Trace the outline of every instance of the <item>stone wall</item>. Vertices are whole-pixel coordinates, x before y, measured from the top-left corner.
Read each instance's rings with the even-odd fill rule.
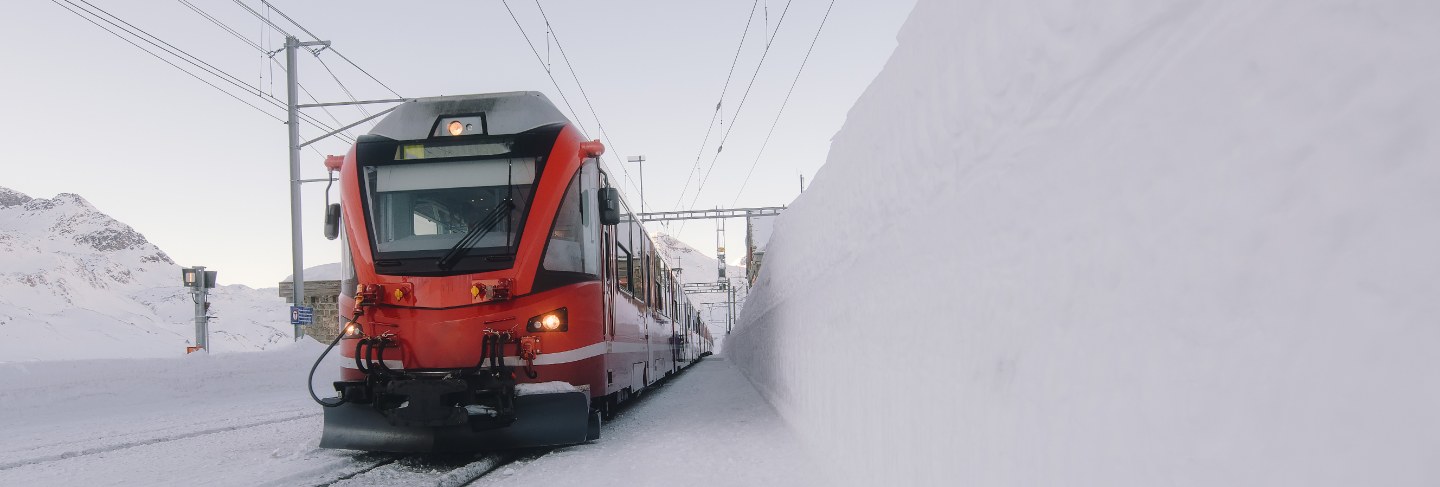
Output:
[[[331,280],[321,281],[310,281],[306,280],[304,288],[304,305],[313,308],[313,323],[304,327],[304,333],[323,343],[327,343],[335,338],[339,332],[338,300],[340,281]],[[287,281],[279,283],[279,295],[285,298],[287,302],[292,302],[293,284]]]

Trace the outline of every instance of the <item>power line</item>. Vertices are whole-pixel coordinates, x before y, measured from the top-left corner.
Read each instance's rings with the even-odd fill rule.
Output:
[[[518,18],[508,4],[508,0],[502,0],[502,3],[511,17],[529,47],[537,60],[539,62],[558,93],[570,114],[574,122],[580,129],[582,133],[586,132],[583,122],[573,108],[567,97],[554,77],[552,72],[549,68],[518,20]],[[626,180],[630,182],[632,188],[635,187],[633,180],[629,177],[628,172],[623,165],[617,164],[621,168]],[[597,117],[597,124],[600,122]],[[572,66],[572,75],[574,74]],[[603,135],[603,128],[601,132]]]
[[[790,86],[759,150],[754,161],[750,167],[740,188],[737,192],[735,199],[732,203],[732,207],[737,204],[753,172],[765,150],[791,96],[814,48],[834,4],[834,0],[831,0],[807,51]]]
[[[731,119],[731,124],[723,135],[713,158],[701,179],[691,203],[691,209],[696,204],[711,173],[725,144],[736,125],[736,121],[744,106],[750,92],[767,57],[772,43],[782,26],[791,2],[787,2],[786,6],[783,10],[774,30],[768,38],[760,59],[735,112]]]
[[[337,49],[332,46],[328,49],[356,69],[384,88],[397,98],[404,98],[404,97],[344,55]],[[266,7],[280,14],[284,19],[303,31],[314,40],[319,41],[319,37],[291,18],[282,11],[275,7],[266,0],[261,0]],[[343,84],[336,78],[337,83],[341,84],[342,89],[349,93],[349,90],[344,88]],[[319,49],[313,53],[319,58]],[[369,114],[362,109],[362,112]],[[352,101],[356,101],[352,96]],[[327,71],[330,69],[326,66]]]
[[[544,69],[547,75],[570,112],[576,123],[580,128],[582,133],[586,131],[582,122],[576,113],[548,67],[544,67]],[[502,0],[502,3],[509,13],[522,36],[529,46],[538,61],[545,66],[544,60],[540,56],[533,43],[519,22],[513,11],[508,4],[508,0]]]
[[[182,4],[220,28],[253,48],[259,52],[274,65],[280,65],[279,61],[274,59],[270,52],[259,44],[246,38],[237,31],[199,7],[186,0],[177,0]],[[319,103],[318,99],[302,84],[296,83],[300,90],[314,103]],[[335,114],[325,107],[320,109],[339,126],[344,125]],[[353,143],[355,137],[347,132],[341,132],[338,136],[349,143]],[[280,70],[284,72],[283,65]]]
[[[264,48],[240,34],[240,33],[186,0],[177,0],[182,4],[211,22],[238,39],[245,43],[262,52],[267,52]]]
[[[322,58],[318,54],[314,54],[316,59],[346,95],[352,102],[359,102],[358,98],[348,89],[340,79]],[[370,115],[369,111],[365,109],[363,105],[357,105],[359,104],[353,106],[366,116]]]
[[[245,100],[190,71],[185,69],[160,55],[149,50],[120,34],[108,28],[86,15],[76,10],[80,8],[77,4],[74,9],[63,4],[58,0],[50,0],[54,3],[122,40],[184,73],[267,116],[283,123],[283,119]]]
[[[85,0],[78,0],[90,8],[83,7],[69,0],[63,0],[74,8],[110,25],[121,31],[203,71],[247,92],[258,96],[263,100],[278,108],[283,108],[278,101],[265,98],[258,89],[252,88],[236,77],[152,34]],[[89,17],[74,10],[67,9],[126,41],[149,54],[159,57],[159,55],[100,25]],[[309,116],[305,121],[316,127],[328,131],[333,129]],[[188,70],[175,66],[190,75],[196,76]],[[114,21],[120,22],[123,26]],[[96,11],[104,14],[100,15]]]
[[[247,11],[267,25],[283,34],[287,37],[294,37],[283,29],[264,16],[263,16],[240,0],[231,0],[235,3]]]
[[[738,45],[718,101],[712,114],[712,118],[707,126],[707,130],[701,145],[697,153],[692,169],[675,204],[675,208],[679,208],[694,176],[698,171],[704,151],[714,127],[716,118],[720,115],[724,97],[727,91],[746,38],[753,20],[755,10],[760,0],[756,0],[752,5],[752,9],[747,17],[747,21]]]
[[[538,0],[536,0],[537,9],[541,14],[547,28],[554,39],[556,46],[562,55],[564,61],[596,122],[599,133],[609,144],[615,154],[623,154],[613,140],[604,129],[603,123],[598,115],[581,82],[561,43]],[[636,186],[622,160],[618,160],[617,164],[620,168],[625,179],[630,182],[632,187]]]

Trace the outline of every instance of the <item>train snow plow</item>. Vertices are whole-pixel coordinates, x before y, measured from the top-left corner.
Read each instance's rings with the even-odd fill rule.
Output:
[[[438,452],[459,452],[576,444],[599,438],[599,413],[590,411],[588,396],[583,390],[563,383],[520,384],[514,396],[508,401],[499,401],[500,407],[473,404],[465,406],[439,400],[460,390],[456,389],[464,382],[457,379],[437,379],[399,389],[413,393],[402,399],[393,397],[387,401],[401,400],[400,407],[388,409],[377,408],[375,403],[346,402],[338,406],[325,408],[324,427],[320,447],[326,448],[405,453]],[[556,392],[553,384],[563,384],[569,390]]]

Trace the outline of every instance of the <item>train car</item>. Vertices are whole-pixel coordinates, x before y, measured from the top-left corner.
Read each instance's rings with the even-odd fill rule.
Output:
[[[336,397],[326,399],[321,447],[386,452],[468,451],[581,443],[598,438],[599,422],[620,404],[709,351],[710,342],[673,272],[659,258],[654,244],[623,200],[598,158],[605,150],[600,141],[589,141],[539,92],[518,92],[419,99],[402,104],[358,139],[348,155],[327,159],[326,166],[339,173],[340,203],[327,208],[326,236],[342,239],[342,332],[335,345],[345,359]]]

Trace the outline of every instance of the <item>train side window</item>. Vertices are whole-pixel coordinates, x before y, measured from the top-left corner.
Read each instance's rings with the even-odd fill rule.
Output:
[[[647,305],[653,305],[655,302],[654,289],[654,280],[653,263],[654,261],[653,250],[647,235],[641,234],[644,259],[642,271],[644,275],[644,280],[642,283],[644,287],[645,299]]]
[[[636,254],[629,260],[630,268],[630,274],[632,277],[629,288],[632,294],[643,302],[645,298],[644,294],[645,288],[643,261],[644,236],[643,231],[639,229],[638,223],[632,223],[629,227],[632,246]],[[626,213],[627,221],[636,222],[633,214]]]
[[[633,293],[631,286],[631,269],[632,253],[622,244],[617,241],[617,251],[615,255],[616,263],[618,287],[623,291],[629,293]]]

